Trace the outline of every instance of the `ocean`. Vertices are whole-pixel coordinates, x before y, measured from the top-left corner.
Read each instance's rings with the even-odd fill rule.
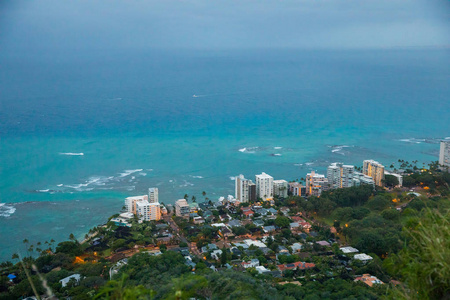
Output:
[[[13,252],[26,253],[22,240],[26,238],[32,242],[67,239],[70,233],[81,239],[90,228],[106,221],[108,217],[122,209],[125,197],[145,194],[149,187],[159,187],[160,202],[173,203],[186,194],[196,196],[198,202],[203,201],[202,191],[211,200],[234,193],[234,175],[243,174],[249,179],[264,171],[277,179],[293,180],[302,178],[311,170],[324,171],[329,163],[337,161],[362,166],[362,159],[375,159],[387,166],[399,159],[419,160],[419,166],[438,159],[439,139],[450,138],[450,51],[445,49],[407,50],[370,50],[308,51],[304,50],[180,51],[149,51],[134,50],[85,56],[54,57],[50,54],[21,58],[10,56],[0,58],[0,259],[10,259]]]

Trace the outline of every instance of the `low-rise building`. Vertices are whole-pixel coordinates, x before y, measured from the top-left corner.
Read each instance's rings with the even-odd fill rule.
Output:
[[[244,261],[241,263],[242,267],[246,268],[246,269],[251,267],[255,268],[255,267],[259,266],[259,260],[257,259],[251,259],[251,260],[246,262]]]
[[[298,182],[290,182],[289,185],[289,189],[290,193],[294,196],[305,196],[306,188],[305,186]]]
[[[175,212],[176,216],[183,217],[189,217],[190,211],[190,207],[186,200],[187,199],[180,199],[175,202]]]
[[[359,281],[363,282],[369,286],[371,287],[375,284],[384,284],[383,282],[376,277],[369,274],[363,274],[363,276],[357,277],[356,277],[354,281],[356,282]]]
[[[353,259],[359,260],[365,262],[369,261],[373,259],[372,257],[366,254],[362,253],[360,254],[358,254],[354,255]]]

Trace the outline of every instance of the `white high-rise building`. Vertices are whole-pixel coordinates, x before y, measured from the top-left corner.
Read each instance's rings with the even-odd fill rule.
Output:
[[[236,200],[241,201],[239,202],[245,203],[249,201],[250,192],[249,187],[250,180],[244,178],[244,175],[241,174],[235,178],[235,196]]]
[[[442,140],[440,143],[440,147],[439,164],[443,170],[450,170],[450,140]]]
[[[257,197],[259,197],[263,199],[264,200],[273,198],[273,177],[263,172],[262,174],[254,176],[256,177],[256,191]]]
[[[273,183],[274,186],[273,191],[274,195],[278,196],[279,197],[286,198],[288,195],[288,191],[289,185],[287,181],[285,180],[274,180]]]
[[[137,202],[148,201],[148,197],[147,195],[143,195],[141,196],[127,197],[125,200],[125,206],[128,212],[135,214],[137,214],[136,204]]]
[[[313,170],[312,172],[307,174],[306,179],[306,192],[310,195],[316,196],[320,196],[322,192],[328,189],[328,181],[326,177],[322,174],[316,174]]]
[[[384,166],[377,162],[373,160],[364,160],[363,163],[363,173],[368,176],[372,177],[374,181],[377,186],[383,186],[384,174]]]
[[[158,203],[159,201],[158,188],[154,187],[155,188],[149,188],[149,190],[148,199],[149,203]]]
[[[327,169],[327,177],[330,188],[335,189],[340,188],[341,174],[341,169],[342,163],[332,163]]]
[[[140,201],[136,202],[136,213],[139,218],[145,221],[156,221],[161,219],[161,212],[159,203],[150,203],[146,200],[144,201]]]
[[[180,199],[175,202],[175,212],[176,216],[183,217],[189,217],[190,211],[190,207],[189,205],[185,199]]]
[[[353,165],[342,165],[340,169],[340,188],[352,187],[353,185],[353,175],[355,171],[355,169]]]

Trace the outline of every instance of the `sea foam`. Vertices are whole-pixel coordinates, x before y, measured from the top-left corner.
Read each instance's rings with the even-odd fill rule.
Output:
[[[13,214],[15,213],[16,209],[15,207],[8,205],[5,204],[7,203],[0,203],[0,217],[9,217]]]
[[[74,153],[68,152],[70,153],[59,153],[60,155],[75,156],[84,156],[84,153]]]

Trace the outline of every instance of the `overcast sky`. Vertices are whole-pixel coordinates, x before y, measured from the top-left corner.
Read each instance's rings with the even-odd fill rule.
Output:
[[[63,0],[0,0],[0,51],[19,53],[57,49],[88,51],[92,49],[151,48],[177,49],[188,48],[218,49],[241,48],[372,48],[450,46],[450,0],[300,0],[296,1],[256,0],[202,0],[184,1],[162,0],[158,1],[144,0],[79,0],[75,1]]]

